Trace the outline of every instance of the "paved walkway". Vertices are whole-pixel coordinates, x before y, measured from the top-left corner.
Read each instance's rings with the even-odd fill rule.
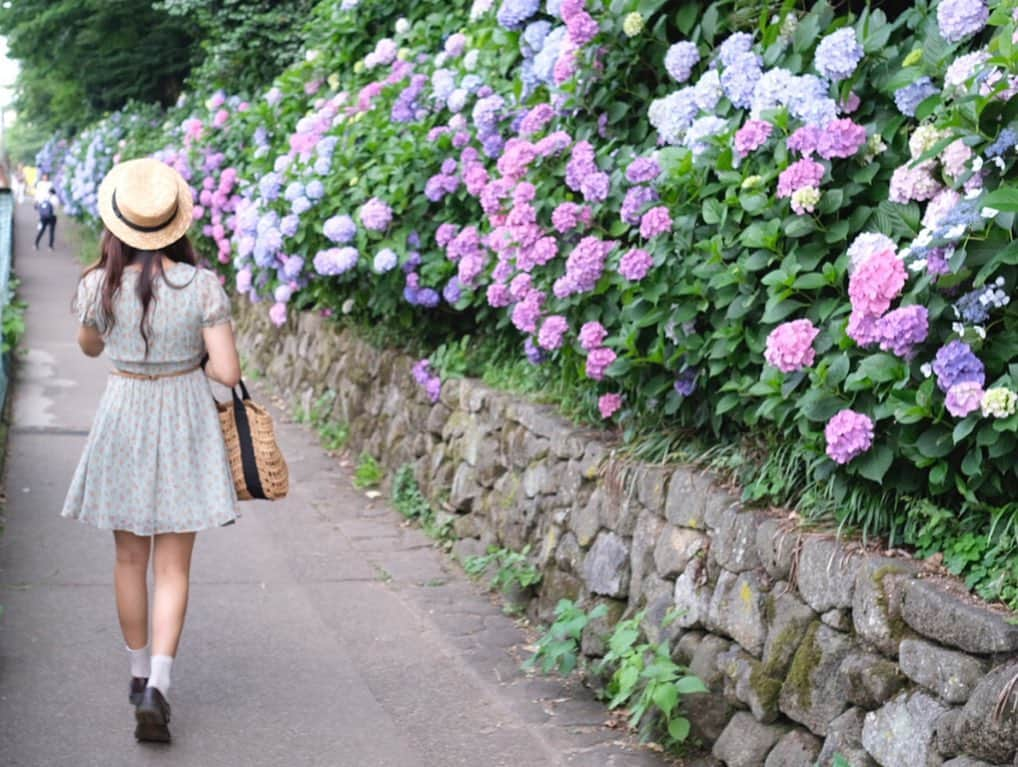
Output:
[[[0,758],[4,767],[109,767],[155,765],[191,767],[386,767],[521,766],[647,767],[663,764],[657,756],[617,744],[618,732],[604,728],[605,711],[589,697],[555,679],[526,679],[518,670],[522,633],[415,529],[402,526],[398,515],[354,490],[345,474],[303,427],[280,422],[280,439],[291,466],[293,494],[278,504],[244,503],[239,523],[198,536],[189,611],[174,672],[172,746],[135,743],[132,711],[126,699],[127,660],[116,618],[112,587],[113,535],[58,516],[105,380],[106,360],[85,358],[78,350],[69,306],[78,271],[62,219],[57,252],[32,252],[33,211],[27,205],[18,210],[16,270],[29,306],[27,335],[17,380],[7,466],[6,529],[0,544]]]

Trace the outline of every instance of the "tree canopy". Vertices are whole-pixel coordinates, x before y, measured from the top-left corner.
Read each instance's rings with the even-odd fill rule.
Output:
[[[203,60],[193,77],[208,86],[229,88],[233,92],[251,91],[268,83],[292,62],[301,49],[303,36],[300,31],[316,0],[161,0],[155,6],[177,17],[187,18],[199,27]]]
[[[0,31],[7,36],[10,56],[21,62],[16,101],[17,113],[41,132],[62,131],[72,133],[105,112],[119,108],[132,99],[167,104],[176,100],[199,54],[197,26],[192,20],[154,8],[151,0],[17,0],[0,7]]]

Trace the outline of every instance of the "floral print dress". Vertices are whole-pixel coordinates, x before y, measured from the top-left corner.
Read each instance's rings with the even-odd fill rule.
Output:
[[[105,529],[125,530],[140,535],[203,530],[231,523],[237,518],[237,500],[216,407],[208,380],[201,369],[178,376],[147,380],[110,375],[82,455],[68,492],[61,515]],[[140,272],[126,268],[120,290],[114,298],[115,325],[108,327],[101,305],[102,270],[91,271],[80,283],[74,305],[82,325],[97,328],[105,342],[105,351],[115,368],[135,373],[160,374],[196,367],[206,352],[201,329],[230,321],[230,303],[215,273],[179,262],[154,279],[147,357],[139,325],[142,309],[134,288]]]

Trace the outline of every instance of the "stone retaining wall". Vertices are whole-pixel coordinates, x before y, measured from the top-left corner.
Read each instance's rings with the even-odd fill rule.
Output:
[[[238,307],[239,344],[246,357],[284,397],[307,408],[328,388],[336,392],[332,417],[349,425],[351,449],[372,453],[388,471],[412,463],[421,489],[448,512],[460,557],[483,552],[489,543],[517,550],[529,544],[544,575],[530,612],[546,621],[560,597],[608,605],[611,621],[646,607],[645,631],[652,640],[668,639],[676,657],[707,683],[713,692],[686,698],[696,735],[714,744],[714,756],[729,767],[809,767],[828,764],[838,752],[852,765],[895,767],[1018,765],[1018,691],[1008,687],[1018,676],[1018,626],[910,560],[881,556],[821,534],[797,532],[785,519],[741,507],[735,495],[692,466],[625,465],[615,460],[603,433],[575,428],[552,411],[469,380],[446,381],[440,401],[432,405],[410,375],[413,360],[399,353],[380,352],[349,332],[338,332],[316,314],[305,314],[276,330],[260,308]],[[582,642],[585,654],[598,655],[609,620],[590,627]],[[662,617],[675,605],[686,611],[664,629]]]

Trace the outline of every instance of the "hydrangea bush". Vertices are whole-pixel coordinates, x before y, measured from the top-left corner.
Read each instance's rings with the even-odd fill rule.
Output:
[[[1014,172],[1018,131],[1018,49],[1014,0],[918,2],[891,21],[879,9],[846,16],[819,2],[807,12],[730,14],[722,4],[666,4],[661,0],[479,0],[447,3],[440,14],[381,0],[321,2],[304,59],[248,103],[219,93],[166,114],[162,146],[132,139],[141,126],[114,116],[77,138],[63,161],[62,189],[87,212],[87,185],[100,176],[116,135],[137,155],[155,152],[181,169],[195,189],[197,229],[225,278],[281,326],[293,311],[315,309],[416,334],[432,344],[471,333],[508,340],[519,356],[570,384],[590,414],[628,427],[689,428],[720,439],[750,439],[775,455],[791,446],[803,467],[802,484],[848,520],[884,531],[904,523],[891,512],[875,520],[850,518],[858,493],[899,502],[927,496],[988,522],[1016,509],[1018,311],[1011,302],[1018,276]],[[424,361],[414,374],[433,398],[441,384]]]

